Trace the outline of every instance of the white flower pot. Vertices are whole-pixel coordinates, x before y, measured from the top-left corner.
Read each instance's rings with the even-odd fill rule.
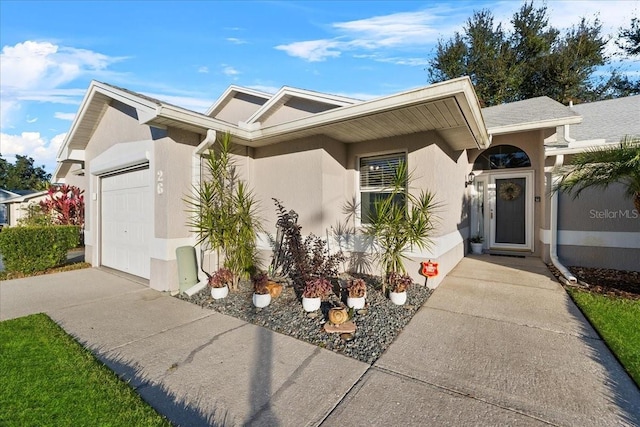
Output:
[[[253,296],[253,302],[254,306],[258,308],[262,308],[267,306],[270,304],[271,300],[271,295],[267,293],[268,294],[258,294],[254,293]]]
[[[481,243],[471,243],[471,248],[472,254],[482,254],[483,252],[483,244]]]
[[[397,305],[404,305],[406,301],[407,297],[407,295],[406,291],[404,292],[389,292],[389,297],[392,302]]]
[[[321,298],[309,298],[303,297],[302,300],[303,309],[307,312],[311,312],[315,311],[319,309],[321,304]]]
[[[226,286],[220,288],[212,287],[211,288],[211,295],[213,299],[220,299],[225,298],[228,294],[229,290],[228,286],[224,285]]]
[[[363,309],[365,305],[365,297],[347,297],[347,306],[350,308],[357,309],[355,310]]]

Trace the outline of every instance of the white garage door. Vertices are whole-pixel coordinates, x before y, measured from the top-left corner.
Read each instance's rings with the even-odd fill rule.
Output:
[[[150,275],[150,265],[149,246],[153,228],[153,218],[149,169],[147,168],[102,178],[101,195],[102,206],[101,211],[101,233],[102,239],[101,264],[130,274],[149,279]]]

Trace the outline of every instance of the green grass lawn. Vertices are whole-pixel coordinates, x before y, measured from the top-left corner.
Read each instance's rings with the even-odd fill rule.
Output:
[[[0,322],[0,426],[171,426],[169,422],[141,399],[139,395],[44,314],[38,314]]]
[[[640,385],[640,300],[625,299],[587,292],[571,288],[566,288],[573,299],[597,330],[637,384]]]

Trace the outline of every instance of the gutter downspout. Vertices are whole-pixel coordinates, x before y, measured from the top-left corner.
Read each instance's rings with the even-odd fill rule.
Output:
[[[212,129],[208,129],[204,140],[193,150],[192,159],[192,189],[197,188],[201,182],[201,172],[202,154],[206,152],[216,141],[217,137],[217,132]],[[191,296],[203,289],[207,286],[208,282],[206,279],[201,281],[184,292],[189,296]],[[196,255],[197,261],[200,265],[200,268],[204,273],[202,261],[204,251],[201,244],[196,247]]]
[[[550,259],[554,267],[562,274],[561,280],[566,281],[570,284],[577,284],[577,280],[565,266],[560,261],[557,255],[557,217],[558,195],[557,191],[552,192],[550,212],[550,226],[551,230],[550,241]],[[556,158],[556,167],[563,165],[564,156],[559,154]],[[554,178],[551,172],[552,188],[554,188],[559,178]]]

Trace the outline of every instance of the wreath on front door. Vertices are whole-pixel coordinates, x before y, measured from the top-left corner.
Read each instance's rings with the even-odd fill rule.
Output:
[[[502,200],[509,201],[517,199],[520,195],[522,190],[521,186],[513,182],[507,182],[501,184],[499,188],[499,194]]]

